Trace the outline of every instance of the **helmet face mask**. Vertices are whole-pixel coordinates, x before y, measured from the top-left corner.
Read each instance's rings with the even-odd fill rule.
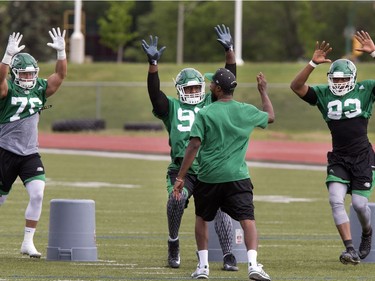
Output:
[[[335,61],[331,64],[330,68],[327,74],[328,80],[329,88],[334,95],[339,96],[343,96],[353,90],[355,86],[356,82],[356,76],[357,72],[356,67],[352,61],[345,59],[340,59]],[[341,78],[341,82],[336,81]]]
[[[14,55],[11,61],[10,66],[10,72],[12,80],[17,85],[22,88],[26,89],[30,89],[34,88],[38,77],[39,68],[35,59],[30,55],[26,53],[19,53]]]
[[[205,94],[205,83],[202,74],[198,71],[192,68],[185,68],[178,74],[175,80],[175,86],[178,92],[178,95],[181,102],[184,103],[193,105],[198,104],[204,100]],[[189,86],[192,89],[188,89]],[[198,87],[198,91],[196,90]]]

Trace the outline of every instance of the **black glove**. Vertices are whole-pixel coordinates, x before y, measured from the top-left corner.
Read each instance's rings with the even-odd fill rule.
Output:
[[[225,51],[232,50],[233,50],[233,45],[234,45],[232,37],[230,33],[230,29],[223,24],[222,25],[222,29],[218,24],[215,28],[218,37],[217,41],[224,47]]]
[[[166,47],[164,46],[159,49],[159,51],[157,48],[158,38],[156,35],[153,40],[153,38],[151,34],[150,37],[150,45],[144,40],[142,40],[142,47],[144,51],[148,57],[148,62],[152,65],[157,65],[157,63],[160,58]]]

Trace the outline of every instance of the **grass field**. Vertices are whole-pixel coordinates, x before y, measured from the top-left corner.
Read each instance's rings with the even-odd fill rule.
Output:
[[[28,198],[24,189],[20,183],[15,184],[6,204],[1,207],[2,222],[0,230],[0,280],[59,280],[63,281],[130,280],[191,280],[190,275],[196,265],[194,230],[194,210],[192,201],[185,213],[180,233],[182,264],[180,269],[171,269],[166,266],[167,227],[165,206],[166,202],[165,181],[166,161],[158,161],[110,158],[77,155],[42,154],[48,177],[42,216],[34,240],[38,249],[43,255],[41,260],[30,259],[19,254],[19,248],[23,237],[24,213]],[[255,200],[257,224],[260,237],[260,245],[258,258],[274,281],[280,280],[353,281],[375,280],[375,264],[363,263],[357,266],[344,266],[337,259],[343,248],[332,220],[324,183],[325,171],[294,170],[250,167],[255,189]],[[95,201],[96,213],[96,234],[98,253],[98,262],[81,262],[49,261],[45,259],[48,242],[49,209],[51,199],[91,199]],[[210,262],[210,280],[247,280],[247,264],[241,263],[239,272],[225,272],[221,270],[221,262]],[[288,202],[271,202],[267,199],[275,195],[293,199]]]

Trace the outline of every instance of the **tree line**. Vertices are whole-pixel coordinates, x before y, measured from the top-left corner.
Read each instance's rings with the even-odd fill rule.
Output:
[[[159,45],[168,47],[162,58],[164,62],[176,62],[178,29],[179,9],[183,8],[183,53],[182,58],[184,62],[211,62],[222,61],[222,50],[217,45],[214,27],[218,24],[224,24],[230,27],[234,38],[235,1],[82,1],[82,8],[84,15],[85,52],[95,61],[102,60],[115,61],[144,62],[145,58],[140,46],[140,39],[148,39],[151,34],[159,37]],[[242,57],[244,61],[265,62],[291,62],[310,58],[316,41],[328,41],[333,48],[331,55],[332,59],[350,55],[352,51],[352,35],[355,30],[366,30],[375,38],[375,23],[374,19],[375,5],[373,1],[242,1]],[[19,31],[24,34],[23,42],[27,47],[26,51],[30,52],[41,61],[55,60],[54,53],[44,45],[50,40],[48,33],[50,27],[61,26],[65,23],[70,23],[68,37],[72,31],[72,15],[65,11],[74,11],[74,1],[7,1],[0,3],[1,50],[4,51],[9,34],[14,31]],[[370,60],[369,56],[359,56],[360,61]]]

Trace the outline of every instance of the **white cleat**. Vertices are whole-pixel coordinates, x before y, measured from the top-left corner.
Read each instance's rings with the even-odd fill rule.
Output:
[[[31,243],[22,243],[22,244],[21,248],[20,253],[24,255],[28,255],[31,258],[39,258],[41,257],[41,253],[36,250],[35,246]]]
[[[262,269],[264,265],[260,264],[256,265],[258,266],[249,266],[248,272],[249,278],[250,280],[263,281],[271,281],[271,279],[269,275]]]
[[[191,277],[194,279],[208,279],[209,277],[209,271],[208,266],[205,266],[202,268],[199,267],[199,263],[196,270],[196,271],[191,274]]]

